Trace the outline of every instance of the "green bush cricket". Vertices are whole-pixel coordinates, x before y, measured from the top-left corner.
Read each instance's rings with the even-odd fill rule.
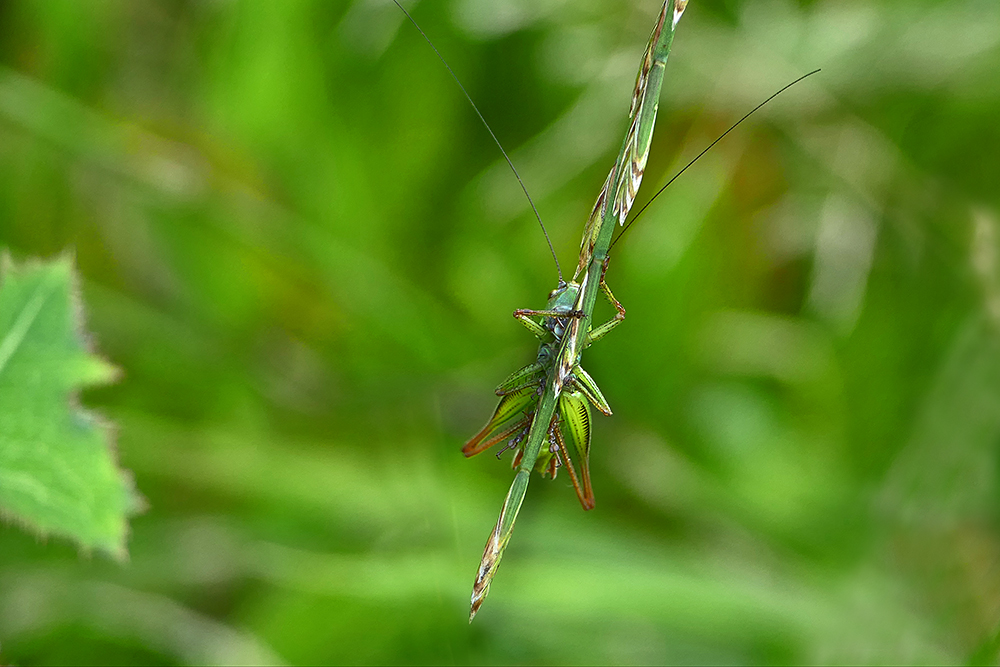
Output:
[[[791,86],[820,70],[812,71],[780,89],[742,117],[673,176],[626,226],[628,215],[642,180],[652,139],[664,71],[676,28],[689,0],[665,0],[642,58],[629,111],[629,126],[617,159],[602,187],[584,230],[579,261],[572,280],[564,281],[556,254],[532,199],[508,155],[451,68],[405,9],[394,0],[434,49],[490,133],[521,186],[544,233],[559,273],[559,283],[549,295],[545,310],[517,309],[513,315],[541,341],[535,361],[511,374],[495,391],[502,398],[488,424],[461,449],[467,458],[503,442],[502,452],[514,448],[513,468],[517,471],[495,526],[488,539],[476,575],[471,598],[470,623],[485,600],[511,534],[533,470],[554,478],[559,467],[565,467],[584,510],[595,508],[589,469],[591,405],[607,416],[612,412],[600,389],[580,364],[583,351],[624,320],[625,309],[612,293],[605,280],[616,220],[625,232],[648,205],[682,173],[747,118]],[[612,319],[594,328],[591,317],[600,292],[617,311]]]
[[[617,159],[606,180],[584,230],[579,262],[573,280],[565,282],[559,269],[559,281],[543,310],[518,309],[513,315],[541,341],[536,360],[508,377],[495,391],[502,399],[487,425],[462,448],[467,458],[500,443],[517,450],[513,464],[517,471],[496,524],[488,540],[475,579],[471,600],[470,623],[484,601],[509,539],[533,469],[554,477],[558,467],[566,467],[584,510],[595,507],[589,472],[590,404],[608,416],[612,412],[598,386],[580,364],[583,350],[617,326],[626,314],[604,280],[615,221],[624,224],[642,180],[654,128],[664,70],[676,27],[688,0],[665,0],[642,60],[629,112],[629,127]],[[541,225],[541,220],[513,164],[452,69],[405,9],[394,0],[434,49],[488,129],[517,178]],[[612,320],[592,328],[592,313],[600,291],[617,310]],[[572,463],[571,448],[578,460],[580,476]]]
[[[496,524],[488,540],[475,579],[471,601],[470,621],[474,618],[489,591],[491,583],[507,545],[533,469],[554,478],[558,466],[566,468],[582,506],[587,510],[595,506],[589,471],[590,430],[590,405],[608,416],[612,411],[597,385],[581,365],[582,352],[624,320],[625,311],[604,280],[615,221],[624,224],[642,180],[654,128],[664,70],[676,26],[688,0],[665,0],[641,62],[629,113],[630,124],[617,159],[606,180],[584,230],[579,262],[572,281],[562,281],[550,294],[545,310],[519,309],[513,315],[541,341],[536,360],[508,377],[496,390],[501,400],[488,424],[462,448],[467,457],[500,443],[517,449],[513,463],[517,471]],[[592,315],[599,293],[604,295],[617,311],[612,320],[593,328]],[[579,476],[573,463],[574,456],[580,469]]]

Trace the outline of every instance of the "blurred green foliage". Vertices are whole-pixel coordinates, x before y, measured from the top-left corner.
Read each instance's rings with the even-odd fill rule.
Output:
[[[675,39],[645,184],[637,204],[755,103],[805,71],[824,70],[776,100],[685,174],[618,245],[607,278],[630,317],[585,357],[616,414],[596,421],[592,461],[597,510],[582,513],[567,479],[534,480],[490,599],[472,627],[465,623],[474,569],[512,476],[507,463],[486,456],[463,461],[458,448],[491,414],[494,384],[534,355],[535,343],[509,313],[542,305],[556,275],[526,203],[473,112],[420,36],[387,1],[4,0],[0,5],[0,243],[19,258],[75,251],[90,325],[102,353],[125,372],[119,385],[88,391],[83,400],[118,423],[118,453],[150,505],[133,523],[127,566],[7,528],[0,531],[0,657],[15,664],[248,663],[994,663],[1000,647],[1000,516],[1000,6],[993,0],[692,0]],[[635,70],[659,4],[656,0],[427,0],[409,5],[507,146],[538,203],[565,266],[572,266],[584,220],[620,144]]]

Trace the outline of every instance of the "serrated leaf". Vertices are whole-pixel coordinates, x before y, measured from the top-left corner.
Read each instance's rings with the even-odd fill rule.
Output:
[[[43,535],[51,533],[71,537],[87,548],[101,549],[119,557],[126,556],[127,516],[139,505],[129,476],[117,467],[111,446],[109,427],[94,414],[77,406],[76,393],[83,387],[112,382],[118,371],[89,351],[82,333],[71,259],[64,257],[51,262],[16,265],[0,257],[0,511],[5,517]]]

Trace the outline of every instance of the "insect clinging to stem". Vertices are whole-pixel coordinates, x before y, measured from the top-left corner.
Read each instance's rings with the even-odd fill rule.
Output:
[[[629,110],[629,126],[615,162],[602,187],[584,229],[578,264],[571,280],[564,280],[555,252],[537,210],[514,165],[460,81],[407,11],[394,0],[439,56],[490,133],[521,186],[542,229],[556,264],[559,282],[542,310],[517,309],[513,316],[540,340],[535,360],[511,374],[495,389],[501,400],[489,422],[461,449],[467,458],[497,445],[514,450],[513,465],[516,473],[496,523],[486,543],[471,595],[470,623],[486,597],[510,537],[533,470],[555,478],[558,468],[565,468],[579,500],[585,511],[595,507],[589,465],[591,434],[591,406],[607,416],[613,412],[595,381],[581,365],[582,352],[622,323],[626,312],[605,281],[616,222],[627,230],[645,207],[625,225],[644,173],[653,134],[663,76],[676,28],[689,0],[665,0],[642,57]],[[740,119],[667,182],[650,201],[714,145],[767,102],[816,70],[788,84]],[[593,327],[593,310],[600,295],[616,310],[613,318]]]

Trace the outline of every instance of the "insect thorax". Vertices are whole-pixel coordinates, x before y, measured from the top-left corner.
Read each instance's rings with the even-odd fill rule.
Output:
[[[550,292],[546,310],[556,312],[569,313],[574,309],[581,287],[579,283],[571,282],[563,284]],[[561,341],[566,325],[567,318],[555,316],[546,316],[542,325],[553,334],[557,342]]]

